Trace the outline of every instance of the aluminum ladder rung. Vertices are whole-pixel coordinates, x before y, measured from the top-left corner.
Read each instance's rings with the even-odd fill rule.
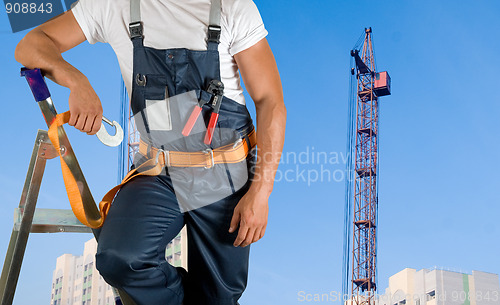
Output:
[[[37,208],[35,211],[30,233],[56,233],[61,232],[84,233],[92,233],[92,230],[81,223],[73,214],[72,210],[54,209],[43,209]],[[22,219],[22,214],[20,209],[16,208],[14,212],[14,230],[19,231]]]

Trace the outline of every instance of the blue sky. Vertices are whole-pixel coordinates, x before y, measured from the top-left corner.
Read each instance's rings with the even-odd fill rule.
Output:
[[[500,148],[497,135],[499,106],[497,70],[500,66],[495,57],[500,50],[498,17],[500,3],[494,0],[468,1],[389,1],[255,0],[270,34],[268,38],[277,59],[283,82],[288,118],[285,152],[292,156],[309,151],[345,154],[350,50],[366,26],[373,27],[376,59],[379,70],[388,70],[392,79],[393,96],[381,98],[380,121],[379,232],[378,267],[380,288],[385,289],[389,276],[407,267],[419,269],[437,266],[469,272],[473,269],[500,274],[498,258],[500,200],[497,194],[500,185],[498,155]],[[277,181],[270,203],[269,223],[265,238],[252,246],[248,288],[240,304],[300,304],[298,293],[328,293],[341,290],[344,188],[343,180],[309,182],[291,174],[292,179]],[[0,260],[4,257],[12,225],[12,213],[19,201],[37,129],[46,127],[25,81],[18,76],[20,66],[14,59],[14,47],[27,31],[12,35],[4,9],[0,13],[0,96],[4,114],[0,122],[4,134],[3,165],[0,174]],[[15,301],[19,305],[49,303],[50,283],[56,258],[64,253],[80,254],[89,234],[43,234],[31,235]],[[63,56],[87,76],[102,100],[106,117],[119,118],[120,76],[116,59],[110,47],[103,44],[91,45],[85,43]],[[66,128],[95,198],[101,197],[116,181],[118,150],[103,146],[97,139]],[[39,199],[39,207],[69,208],[57,160],[48,161]],[[316,172],[340,173],[345,167],[343,161],[296,163],[291,158],[280,167],[282,173]],[[67,109],[68,90],[48,82],[59,113]],[[249,99],[248,108],[255,109]]]

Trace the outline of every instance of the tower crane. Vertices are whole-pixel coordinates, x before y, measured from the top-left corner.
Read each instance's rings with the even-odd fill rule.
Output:
[[[346,197],[344,233],[343,294],[349,305],[374,305],[377,286],[376,268],[377,256],[377,220],[378,198],[377,176],[378,174],[379,98],[390,94],[390,78],[387,72],[377,72],[376,67],[372,39],[372,28],[366,28],[363,34],[351,53],[352,58],[351,75],[351,93],[349,106],[348,146],[349,160],[347,167]]]

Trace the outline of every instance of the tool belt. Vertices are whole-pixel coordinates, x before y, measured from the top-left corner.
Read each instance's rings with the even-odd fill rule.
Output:
[[[158,163],[162,166],[173,167],[199,167],[210,168],[217,164],[228,163],[238,163],[242,161],[247,157],[248,153],[256,144],[256,137],[255,132],[253,129],[247,136],[233,144],[226,145],[215,149],[210,149],[194,152],[165,151],[151,146],[141,140],[139,146],[139,153],[145,157],[150,158],[156,158]]]
[[[248,154],[256,145],[256,135],[253,129],[249,134],[233,144],[224,146],[211,150],[212,149],[194,152],[165,151],[151,146],[141,141],[139,147],[139,153],[148,159],[138,167],[130,171],[125,177],[120,184],[111,189],[102,199],[100,206],[109,207],[115,196],[121,187],[133,178],[140,176],[159,176],[165,167],[202,167],[208,169],[217,164],[228,163],[237,163],[245,160]],[[108,208],[102,217],[105,219]]]

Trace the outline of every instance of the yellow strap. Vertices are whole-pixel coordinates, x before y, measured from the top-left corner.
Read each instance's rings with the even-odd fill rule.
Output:
[[[101,218],[95,221],[91,220],[87,220],[81,194],[73,174],[65,162],[61,154],[58,133],[58,127],[68,123],[70,118],[70,111],[57,115],[56,118],[49,128],[48,134],[52,143],[60,157],[63,177],[67,193],[73,213],[82,224],[95,229],[102,226],[114,198],[117,193],[123,185],[135,177],[144,175],[149,176],[155,176],[161,173],[165,165],[165,153],[158,154],[158,150],[153,147],[154,156],[149,159],[138,167],[128,172],[120,184],[108,191],[99,204],[99,210]],[[194,152],[190,153],[180,152],[170,152],[168,157],[173,158],[173,166],[196,167],[204,166],[209,167],[219,163],[234,163],[239,162],[245,159],[248,153],[248,146],[245,139],[235,146],[230,145],[219,148],[213,150],[213,164],[211,153],[208,160],[206,152]],[[248,136],[250,140],[250,147],[254,148],[256,141],[255,133],[253,131]]]
[[[105,205],[102,201],[99,207],[101,217],[97,220],[87,220],[85,213],[82,197],[82,195],[73,174],[64,160],[61,154],[58,132],[58,128],[68,122],[70,118],[70,111],[56,115],[55,119],[49,127],[48,135],[53,145],[60,156],[62,173],[68,197],[74,214],[81,223],[89,227],[94,228],[100,227],[103,223],[108,210],[109,210],[109,205]]]

